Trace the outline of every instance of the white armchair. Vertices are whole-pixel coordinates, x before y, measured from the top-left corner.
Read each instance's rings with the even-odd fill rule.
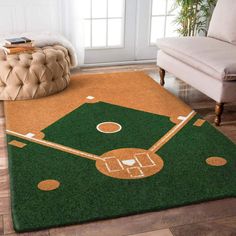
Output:
[[[158,40],[157,43],[159,49],[157,57],[157,64],[159,67],[161,82],[160,80],[161,85],[164,85],[165,70],[169,72],[192,86],[216,101],[215,114],[216,112],[215,124],[219,125],[221,121],[221,117],[224,103],[227,103],[236,101],[236,13],[236,0],[218,0],[215,10],[214,10],[207,37],[195,37],[167,38]]]

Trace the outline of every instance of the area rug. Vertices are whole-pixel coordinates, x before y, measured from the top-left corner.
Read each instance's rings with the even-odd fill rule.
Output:
[[[70,86],[63,92],[49,97],[28,101],[5,102],[6,126],[9,160],[12,215],[15,230],[21,232],[111,218],[165,209],[204,201],[236,196],[236,145],[234,144],[180,100],[160,86],[144,73],[126,73],[83,75],[73,75]]]

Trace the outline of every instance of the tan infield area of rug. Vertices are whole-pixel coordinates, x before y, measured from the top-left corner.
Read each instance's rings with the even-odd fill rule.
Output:
[[[181,121],[177,118],[180,116],[187,116],[192,109],[167,91],[163,89],[152,79],[143,72],[127,72],[123,73],[119,73],[86,75],[75,74],[71,79],[70,86],[65,90],[55,96],[50,96],[45,99],[38,99],[25,102],[26,101],[11,101],[5,102],[5,111],[7,119],[6,125],[6,129],[23,134],[34,133],[38,139],[43,139],[43,134],[39,132],[56,121],[86,102],[96,102],[101,101],[135,109],[148,112],[155,113],[161,115],[169,116],[173,122],[178,123]],[[115,126],[108,128],[108,132],[111,129],[115,129]],[[101,127],[106,131],[105,126]]]

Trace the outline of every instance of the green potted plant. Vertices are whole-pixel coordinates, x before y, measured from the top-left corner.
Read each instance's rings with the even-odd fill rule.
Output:
[[[176,0],[175,4],[174,9],[178,8],[179,9],[179,13],[176,19],[175,23],[178,24],[178,33],[182,36],[194,36],[198,34],[201,34],[206,35],[210,18],[211,18],[213,8],[215,7],[217,0]]]

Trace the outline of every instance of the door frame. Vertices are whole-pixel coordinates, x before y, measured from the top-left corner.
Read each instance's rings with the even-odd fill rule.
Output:
[[[154,60],[156,59],[157,51],[157,46],[155,45],[151,45],[150,42],[151,26],[152,6],[152,0],[144,0],[146,1],[141,0],[137,0],[137,24],[136,43],[135,60]],[[147,9],[144,12],[143,9]]]

